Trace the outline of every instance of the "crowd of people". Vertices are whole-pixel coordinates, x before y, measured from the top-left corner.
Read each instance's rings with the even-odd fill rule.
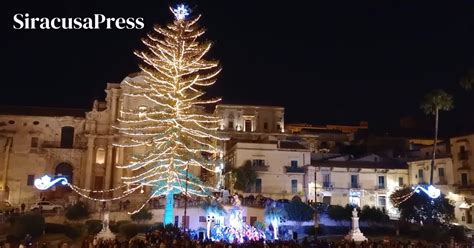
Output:
[[[392,239],[387,239],[376,241],[370,240],[357,243],[353,241],[342,240],[334,241],[328,241],[325,239],[315,239],[309,240],[307,237],[300,241],[290,240],[264,241],[265,240],[254,241],[250,240],[243,243],[231,243],[222,241],[200,240],[191,238],[189,235],[178,232],[174,230],[156,230],[158,231],[149,232],[144,235],[139,235],[129,239],[102,239],[92,236],[86,237],[82,242],[81,248],[305,248],[309,247],[320,248],[473,248],[474,244],[460,244],[453,241],[453,240],[435,244],[418,241],[403,241]],[[23,241],[19,245],[20,248],[38,247],[39,248],[53,248],[49,244],[32,242],[31,239]],[[72,248],[77,246],[64,242],[57,245],[58,248]],[[7,247],[15,247],[10,245],[0,244],[0,248]]]
[[[127,241],[111,240],[89,239],[85,239],[82,248],[143,248],[147,247],[158,248],[245,248],[302,248],[310,247],[319,248],[472,248],[474,245],[453,243],[448,241],[443,243],[433,244],[424,243],[420,241],[402,241],[388,240],[372,241],[370,240],[358,243],[351,241],[342,240],[338,241],[328,241],[324,239],[309,240],[305,239],[299,242],[293,240],[263,241],[247,241],[243,243],[230,243],[222,241],[200,240],[194,240],[184,235],[176,236],[171,233],[162,233],[157,232],[150,233],[143,237],[139,238],[134,238]]]
[[[144,235],[139,235],[127,240],[121,240],[117,239],[111,240],[103,240],[93,237],[87,238],[83,240],[82,248],[143,248],[147,247],[160,248],[173,248],[177,247],[192,248],[297,248],[301,247],[330,248],[449,248],[469,248],[474,247],[474,245],[462,244],[455,243],[454,240],[436,244],[430,244],[418,241],[403,241],[387,238],[377,241],[370,240],[358,243],[351,241],[344,240],[332,241],[328,241],[324,239],[311,239],[305,238],[299,241],[291,240],[263,241],[265,240],[254,241],[250,240],[243,243],[205,240],[201,240],[191,234],[181,232],[178,228],[172,227],[167,227],[148,232]]]

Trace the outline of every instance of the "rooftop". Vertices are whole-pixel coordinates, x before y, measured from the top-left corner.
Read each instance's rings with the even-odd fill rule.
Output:
[[[28,106],[0,106],[0,115],[5,115],[28,116],[37,116],[56,117],[65,116],[80,117],[85,118],[85,113],[90,110],[83,109],[67,108],[38,107]]]
[[[329,157],[324,159],[316,160],[312,159],[311,165],[318,167],[327,167],[350,168],[365,168],[374,169],[378,168],[383,169],[408,169],[408,165],[404,160],[398,159],[371,153],[373,154],[367,154],[363,156],[356,158],[352,156],[341,155],[334,157]]]
[[[255,105],[249,105],[231,104],[217,104],[215,108],[216,108],[216,110],[220,108],[246,108],[263,109],[273,109],[284,110],[284,107],[280,106],[273,106]]]
[[[307,147],[301,144],[296,142],[286,141],[280,141],[279,146],[279,148],[284,149],[300,149],[305,150],[303,149],[308,149]]]
[[[366,161],[355,161],[351,160],[353,161],[315,161],[317,162],[312,161],[311,165],[313,166],[320,167],[326,167],[349,168],[356,168],[377,169],[407,169],[408,167],[407,163],[400,161],[395,161],[397,160],[391,161],[374,162]]]

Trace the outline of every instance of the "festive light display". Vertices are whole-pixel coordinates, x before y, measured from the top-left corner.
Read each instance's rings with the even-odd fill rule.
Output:
[[[238,241],[236,242],[242,243],[246,240],[265,240],[266,238],[264,231],[258,229],[243,222],[242,213],[241,203],[238,195],[233,195],[233,207],[230,211],[229,220],[229,226],[224,225],[222,219],[213,226],[211,231],[210,224],[211,222],[215,221],[216,217],[214,216],[208,217],[207,237],[213,240],[217,241],[221,240],[225,240],[232,243]]]
[[[53,180],[50,180],[53,178],[49,177],[51,176],[45,175],[40,178],[35,179],[34,181],[34,185],[37,189],[42,190],[46,190],[58,183],[60,182],[63,185],[68,185],[68,181],[67,178],[63,177],[57,177]]]
[[[130,138],[125,142],[115,145],[125,147],[145,147],[145,152],[132,154],[130,164],[118,167],[132,171],[121,178],[126,185],[139,185],[152,188],[151,193],[135,212],[143,208],[148,200],[154,197],[166,196],[164,219],[165,224],[174,223],[173,204],[175,194],[183,193],[200,197],[208,195],[214,188],[205,184],[197,177],[189,173],[189,167],[197,167],[214,173],[222,153],[217,144],[218,140],[225,140],[216,135],[219,119],[202,111],[202,105],[217,103],[220,99],[201,100],[204,93],[200,88],[214,84],[221,69],[217,62],[203,59],[211,47],[211,42],[201,42],[197,40],[206,32],[196,24],[201,17],[189,18],[190,10],[184,5],[179,5],[170,11],[176,16],[174,22],[164,27],[157,27],[143,41],[148,50],[134,53],[144,62],[140,67],[144,77],[144,81],[125,81],[126,85],[130,90],[123,94],[132,102],[145,103],[140,106],[122,106],[118,119],[119,125],[115,126],[123,136]]]
[[[272,225],[273,231],[273,237],[274,241],[279,239],[278,234],[278,228],[280,223],[285,221],[287,214],[284,209],[283,207],[278,207],[275,201],[271,205],[266,207],[265,212],[265,217],[266,221]]]
[[[416,193],[413,191],[409,192],[408,194],[400,196],[401,197],[394,197],[392,196],[391,198],[393,202],[393,203],[395,206],[399,206],[401,204],[406,201]]]
[[[181,4],[176,7],[177,8],[171,9],[171,10],[175,16],[178,20],[182,20],[186,18],[190,13],[190,11],[189,9],[186,5],[182,4]]]
[[[397,196],[398,197],[391,196],[391,200],[393,201],[394,206],[398,206],[412,197],[415,193],[419,194],[423,192],[424,193],[432,199],[435,199],[440,197],[441,195],[441,191],[432,185],[415,185],[417,186],[412,186],[410,191],[403,195]]]
[[[435,188],[433,185],[429,185],[426,190],[423,186],[418,185],[412,189],[414,189],[414,192],[418,193],[423,192],[427,194],[430,198],[435,199],[439,197],[440,197],[441,193],[440,189]]]

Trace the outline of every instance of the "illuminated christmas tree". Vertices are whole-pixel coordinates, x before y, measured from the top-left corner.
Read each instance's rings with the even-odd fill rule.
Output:
[[[182,4],[176,8],[171,10],[175,17],[174,22],[164,27],[157,27],[142,40],[148,49],[134,53],[144,62],[140,67],[145,79],[140,82],[132,81],[124,83],[132,90],[125,94],[138,102],[147,101],[146,106],[136,106],[129,109],[121,109],[120,125],[115,128],[129,139],[125,144],[116,144],[125,147],[145,147],[145,152],[133,155],[129,164],[121,167],[132,171],[132,175],[122,177],[123,182],[132,187],[138,185],[151,188],[151,192],[139,210],[153,197],[166,196],[164,224],[173,223],[173,195],[181,193],[190,196],[206,196],[214,188],[207,185],[189,171],[189,166],[212,172],[222,169],[219,161],[223,155],[217,145],[221,138],[216,135],[219,119],[203,111],[203,105],[217,103],[220,99],[202,100],[204,93],[201,88],[214,84],[221,69],[216,61],[203,59],[211,47],[211,43],[198,41],[206,31],[197,25],[200,16],[189,18],[189,9]]]

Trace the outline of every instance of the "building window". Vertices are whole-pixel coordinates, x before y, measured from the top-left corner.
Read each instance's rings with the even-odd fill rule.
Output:
[[[423,177],[424,179],[424,173],[423,169],[419,169],[418,172],[418,180],[419,182],[423,182],[424,181]]]
[[[441,178],[445,176],[445,173],[444,168],[438,168],[438,176]]]
[[[74,127],[68,126],[66,126],[61,128],[61,136],[60,147],[63,148],[73,148],[74,136]]]
[[[255,189],[256,193],[261,193],[262,189],[262,179],[258,178],[257,178],[255,182],[255,186],[256,184]]]
[[[33,148],[37,148],[38,146],[38,137],[32,137],[31,140],[31,147]]]
[[[95,176],[94,185],[94,189],[97,190],[102,190],[104,185],[104,177],[102,176]]]
[[[248,132],[252,132],[252,121],[250,120],[245,120],[245,130],[243,131]]]
[[[297,168],[298,166],[298,161],[296,160],[292,160],[291,163],[291,168]]]
[[[39,121],[34,121],[33,124],[35,125],[39,125]]]
[[[330,180],[330,174],[323,174],[323,187],[328,188],[332,186]]]
[[[199,222],[204,223],[208,222],[207,221],[206,217],[204,216],[199,216]]]
[[[378,206],[381,208],[385,208],[386,206],[386,196],[379,196],[378,199]]]
[[[145,106],[141,106],[139,107],[138,108],[138,114],[139,118],[142,118],[146,116],[147,112],[147,107]]]
[[[351,188],[359,188],[358,181],[358,176],[356,175],[351,175]]]
[[[266,122],[264,122],[263,126],[264,130],[267,130],[268,128],[268,123]]]
[[[105,149],[103,148],[98,148],[96,152],[96,163],[99,164],[104,164],[105,160]]]
[[[34,177],[36,176],[32,175],[28,175],[27,178],[27,186],[33,186],[34,184],[34,180],[35,178]]]
[[[398,184],[399,186],[403,186],[404,184],[404,182],[403,177],[399,177],[398,180]]]
[[[468,181],[468,177],[467,173],[462,173],[461,176],[461,184],[462,186],[466,186],[470,183]]]
[[[359,191],[350,191],[349,194],[349,204],[355,206],[360,206],[360,204],[361,192]]]
[[[278,124],[277,123],[276,128],[279,132],[281,130],[281,126],[282,125]]]
[[[294,194],[298,193],[297,192],[297,181],[298,180],[295,179],[291,180],[291,192]]]
[[[265,166],[265,160],[259,159],[256,159],[252,160],[252,166],[260,167],[261,166]]]
[[[331,205],[331,196],[323,196],[323,203],[328,204],[326,205]]]
[[[174,223],[175,227],[178,227],[179,225],[179,216],[175,216]]]
[[[257,221],[257,217],[255,216],[251,216],[250,219],[250,225],[253,226],[254,226],[255,222]]]
[[[378,188],[382,189],[385,188],[385,176],[378,176]]]
[[[242,222],[245,223],[246,223],[247,217],[248,216],[243,216],[242,218]]]
[[[234,122],[233,121],[229,121],[228,124],[228,129],[234,129]]]

